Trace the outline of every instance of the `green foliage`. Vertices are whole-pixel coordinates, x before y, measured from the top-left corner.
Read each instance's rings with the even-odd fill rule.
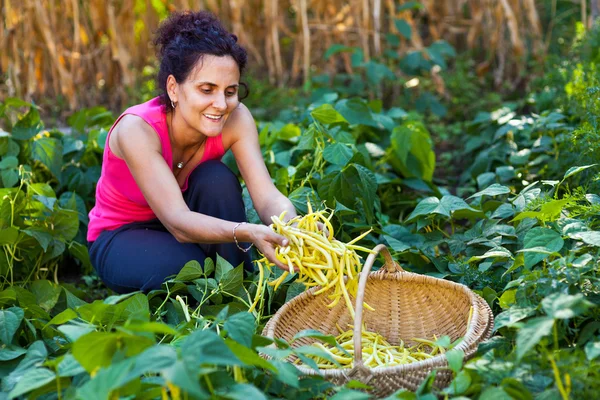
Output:
[[[94,200],[95,183],[99,177],[101,157],[106,133],[104,129],[89,129],[99,125],[107,125],[113,116],[101,107],[76,113],[69,120],[73,134],[66,135],[56,130],[45,130],[36,106],[14,99],[7,99],[0,107],[0,115],[11,132],[2,132],[0,139],[0,174],[2,181],[0,208],[0,239],[5,255],[0,262],[0,288],[19,282],[23,284],[32,279],[44,279],[52,275],[56,281],[58,270],[66,255],[78,260],[88,272],[91,268],[85,246],[85,238],[89,207]]]

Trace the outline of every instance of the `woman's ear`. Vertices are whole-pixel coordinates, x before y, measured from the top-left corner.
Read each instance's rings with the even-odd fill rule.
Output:
[[[169,75],[167,79],[166,86],[167,93],[169,97],[172,102],[177,103],[178,101],[178,93],[177,87],[178,89],[178,84],[173,74]]]

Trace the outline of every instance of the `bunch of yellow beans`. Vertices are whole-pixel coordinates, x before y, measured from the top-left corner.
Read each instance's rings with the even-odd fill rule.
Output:
[[[372,368],[396,366],[424,360],[445,352],[445,348],[433,341],[422,339],[413,339],[416,344],[407,348],[402,340],[397,346],[392,345],[379,333],[368,331],[363,323],[361,341],[363,362],[365,366]],[[354,364],[354,343],[352,326],[350,330],[344,331],[338,326],[340,333],[336,338],[338,348],[316,342],[312,345],[322,350],[340,364],[338,365],[327,359],[321,357],[310,355],[320,369],[352,368]]]
[[[326,211],[317,211],[313,212],[309,203],[309,212],[303,216],[297,216],[284,223],[285,212],[278,217],[273,215],[271,229],[288,239],[288,246],[282,247],[276,247],[276,256],[279,261],[288,266],[289,270],[283,272],[278,279],[268,282],[276,290],[289,274],[298,273],[297,281],[302,283],[307,287],[318,286],[322,287],[313,294],[318,295],[333,290],[328,296],[332,300],[328,307],[334,307],[343,298],[352,317],[354,317],[354,308],[350,296],[355,296],[358,288],[358,280],[362,265],[361,258],[355,251],[373,252],[371,250],[354,244],[372,231],[370,230],[364,233],[347,243],[334,239],[334,231],[330,221],[333,215],[333,210],[327,216]],[[265,266],[270,272],[273,265],[264,257],[256,262],[259,269],[259,282],[256,296],[249,311],[253,311],[260,298]],[[366,303],[365,308],[373,310]]]

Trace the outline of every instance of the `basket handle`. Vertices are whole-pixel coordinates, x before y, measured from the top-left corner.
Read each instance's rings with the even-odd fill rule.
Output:
[[[355,310],[354,332],[353,336],[355,353],[354,351],[355,362],[354,367],[356,369],[365,369],[362,354],[362,344],[361,340],[362,332],[363,310],[364,294],[368,278],[374,262],[378,254],[380,253],[384,256],[385,262],[384,268],[387,273],[391,273],[404,272],[401,266],[393,260],[389,251],[385,245],[379,244],[373,249],[374,253],[370,253],[365,263],[361,272],[359,282],[356,299]]]

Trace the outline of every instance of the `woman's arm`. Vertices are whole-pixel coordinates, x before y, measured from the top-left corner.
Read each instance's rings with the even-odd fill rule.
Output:
[[[231,148],[256,210],[262,222],[266,224],[271,224],[271,216],[279,216],[283,211],[287,211],[284,220],[288,220],[296,216],[296,211],[291,201],[276,188],[272,181],[263,159],[259,143],[259,137],[255,122],[249,110],[241,103],[232,113],[223,131],[224,139]]]
[[[174,237],[180,242],[207,243],[224,243],[233,242],[233,236],[232,231],[236,223],[201,214],[190,210],[184,200],[177,182],[172,172],[162,156],[160,140],[152,128],[140,118],[135,116],[125,116],[115,128],[111,134],[112,141],[119,149],[111,148],[115,154],[124,159],[146,200],[158,218]],[[274,244],[287,245],[287,240],[264,225],[244,224],[236,228],[236,235],[239,241],[254,243],[269,259],[280,267],[286,268],[274,258]]]

